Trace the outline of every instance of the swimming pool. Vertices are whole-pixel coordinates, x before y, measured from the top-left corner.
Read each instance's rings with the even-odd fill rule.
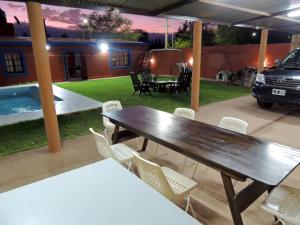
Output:
[[[39,92],[39,88],[36,86],[23,86],[25,87],[20,87],[1,89],[0,92],[0,115],[8,115],[21,113],[26,112],[31,112],[39,110],[41,110],[41,104]],[[55,96],[55,101],[62,101],[64,100],[60,98]]]
[[[39,90],[39,86],[36,84],[32,84],[28,85],[5,87],[0,87],[0,126],[12,124],[20,122],[38,119],[43,118],[43,113],[40,99]],[[73,113],[88,110],[100,108],[102,104],[101,102],[97,101],[65,89],[59,87],[55,85],[52,85],[55,103],[55,109],[57,115],[61,115]]]

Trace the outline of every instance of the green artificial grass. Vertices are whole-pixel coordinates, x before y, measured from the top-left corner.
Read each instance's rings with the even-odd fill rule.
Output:
[[[136,105],[143,105],[169,112],[173,112],[176,107],[190,107],[190,96],[185,93],[181,93],[179,97],[171,93],[152,92],[152,96],[146,95],[138,96],[137,94],[132,96],[132,85],[129,77],[121,77],[115,78],[91,80],[78,82],[71,82],[57,83],[56,85],[102,102],[110,100],[120,100],[124,108],[125,107]],[[29,121],[0,127],[0,156],[11,154],[41,146],[46,145],[46,140],[43,119],[33,121]],[[92,127],[98,130],[103,129],[102,119],[100,115],[101,109],[93,110],[66,115],[58,116],[61,138],[64,140],[89,133],[87,128]],[[249,94],[249,89],[210,81],[201,81],[200,104],[202,105],[233,98]]]

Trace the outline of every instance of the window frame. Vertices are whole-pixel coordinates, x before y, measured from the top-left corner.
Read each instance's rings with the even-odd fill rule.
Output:
[[[24,54],[24,52],[22,51],[7,50],[5,51],[0,51],[0,58],[2,73],[4,77],[14,77],[23,76],[27,76],[27,69]],[[21,66],[23,70],[22,72],[8,72],[6,68],[6,65],[5,54],[19,54]]]
[[[109,52],[109,65],[111,69],[125,68],[129,68],[131,65],[131,49],[115,48],[114,49],[110,49]],[[116,66],[114,66],[112,61],[113,61],[112,59],[113,53],[117,53],[118,52],[126,52],[128,55],[128,65]]]

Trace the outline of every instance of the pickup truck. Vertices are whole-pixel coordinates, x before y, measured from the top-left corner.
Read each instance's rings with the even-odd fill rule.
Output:
[[[300,106],[300,48],[289,53],[287,57],[282,61],[277,59],[274,67],[265,70],[257,74],[253,87],[252,95],[257,99],[257,104],[262,108],[271,108],[275,103],[279,104],[296,106]]]

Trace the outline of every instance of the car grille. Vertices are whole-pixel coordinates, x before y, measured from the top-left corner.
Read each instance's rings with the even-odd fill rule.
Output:
[[[295,79],[291,77],[283,76],[265,75],[265,81],[267,85],[270,85],[278,87],[287,88],[291,88],[295,89],[299,88],[300,90],[300,79]]]

